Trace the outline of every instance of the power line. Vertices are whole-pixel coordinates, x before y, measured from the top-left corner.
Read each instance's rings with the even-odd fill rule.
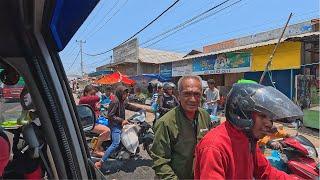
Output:
[[[159,34],[140,44],[140,46],[141,46],[150,42],[156,39],[173,31],[175,31],[180,28],[193,21],[204,15],[221,6],[231,0],[226,0],[221,3],[201,13],[191,18],[176,26],[164,32]]]
[[[102,24],[102,26],[100,26],[96,31],[92,31],[94,32],[90,34],[86,37],[86,39],[90,39],[93,35],[100,31],[108,22],[118,14],[123,7],[127,4],[128,0],[126,0],[118,10],[113,13],[111,17]]]
[[[231,34],[235,32],[240,32],[249,29],[256,29],[256,30],[261,27],[272,24],[275,22],[279,22],[279,21],[287,18],[282,18],[279,20],[280,19],[276,20],[266,21],[264,23],[248,26],[231,31],[222,33],[205,35],[200,38],[199,38],[192,40],[184,41],[180,41],[179,44],[184,44],[183,46],[177,47],[174,49],[165,49],[169,47],[170,46],[162,46],[161,49],[171,50],[174,51],[179,51],[184,50],[189,47],[196,44],[199,44],[200,41],[200,45],[203,46],[204,42],[202,41],[206,39],[209,37],[214,36],[212,37],[217,37],[220,35],[222,35]],[[292,18],[295,18],[300,17],[311,14],[319,11],[312,11],[310,12],[301,14]],[[306,18],[302,18],[294,20],[296,21],[302,21],[307,20],[312,18],[310,17]],[[252,34],[247,32],[238,35],[236,36],[240,37]],[[268,26],[268,29],[271,29],[278,28],[278,25],[273,25],[275,26]],[[263,31],[267,31],[264,27]]]
[[[106,11],[108,12],[103,16],[104,17],[100,19],[100,22],[99,20],[97,24],[94,28],[93,26],[93,30],[89,32],[88,33],[86,37],[83,39],[87,39],[90,35],[91,34],[95,31],[95,28],[99,26],[101,23],[102,25],[102,23],[105,19],[114,9],[118,4],[120,1],[121,0],[116,0],[115,2],[109,10],[110,11]]]
[[[73,55],[73,53],[77,46],[73,46],[77,43],[73,42],[74,43],[70,46],[69,51],[63,51],[65,52],[61,53],[61,56],[70,56],[72,53]],[[71,51],[70,49],[71,47]]]
[[[172,4],[165,10],[161,13],[154,19],[141,29],[126,40],[120,44],[120,45],[125,43],[129,41],[129,40],[133,38],[147,28],[156,21],[164,14],[177,4],[180,0],[177,0]],[[103,52],[95,54],[83,53],[89,56],[97,56],[108,53],[109,52],[113,50],[113,48],[108,50],[107,50]]]
[[[181,24],[175,27],[177,28],[171,33],[170,33],[171,31],[165,31],[167,32],[160,34],[162,35],[157,35],[156,37],[151,38],[151,39],[144,42],[145,43],[140,44],[140,46],[152,41],[158,38],[159,37],[163,36],[163,35],[167,34],[169,35],[167,35],[160,39],[152,43],[145,47],[149,47],[152,46],[165,39],[169,37],[187,27],[197,23],[222,11],[242,1],[243,0],[239,0],[235,2],[213,13],[205,16],[201,18],[196,20],[193,17],[192,19],[194,20],[190,21],[188,20]],[[228,1],[230,0],[228,0],[210,9],[206,11],[207,13],[217,8]],[[197,18],[201,17],[199,15],[198,14]],[[201,13],[201,16],[205,15],[202,13]]]
[[[81,51],[79,49],[78,53],[73,62],[68,69],[68,71],[72,68],[78,57]]]
[[[101,63],[105,61],[106,61],[106,59],[107,57],[99,59],[98,60],[98,61],[88,64],[87,65],[91,66],[96,64]]]
[[[179,2],[181,0],[177,0],[172,4],[165,10],[154,19],[141,29],[139,31],[134,34],[129,38],[122,43],[120,44],[123,44],[127,42],[131,39],[133,38],[144,30],[152,24],[157,20],[164,14]]]
[[[99,10],[98,8],[95,14],[94,14],[90,20],[87,25],[82,32],[82,34],[86,34],[85,33],[88,29],[88,28],[96,19],[96,17],[100,12],[102,10],[103,4],[105,1],[103,1],[100,5]],[[109,12],[106,13],[109,14]],[[104,19],[103,17],[102,20]]]

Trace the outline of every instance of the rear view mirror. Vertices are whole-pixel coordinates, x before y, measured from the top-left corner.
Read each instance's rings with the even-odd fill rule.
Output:
[[[96,120],[95,114],[91,107],[88,105],[77,105],[77,110],[80,117],[80,121],[82,125],[84,131],[89,131],[93,129],[95,124],[95,118]]]
[[[0,80],[6,85],[14,85],[18,83],[20,76],[18,72],[14,69],[10,67],[7,68],[2,71],[1,70],[0,76]]]

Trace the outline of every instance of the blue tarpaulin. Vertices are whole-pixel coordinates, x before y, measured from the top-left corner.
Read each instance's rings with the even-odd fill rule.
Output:
[[[149,82],[156,79],[157,80],[161,82],[167,82],[171,80],[171,78],[166,78],[158,74],[140,74],[142,75],[138,75],[130,77],[132,79],[136,81],[142,81]]]
[[[111,74],[114,72],[110,70],[102,70],[100,71],[99,71],[88,74],[89,77],[94,77],[104,75]]]
[[[55,42],[57,51],[63,50],[64,48],[89,15],[100,0],[56,0],[54,10],[50,24],[50,28],[53,38]]]

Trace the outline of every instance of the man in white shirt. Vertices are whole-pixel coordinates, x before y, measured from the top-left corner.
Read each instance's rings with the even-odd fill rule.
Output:
[[[217,112],[218,102],[216,101],[220,100],[219,90],[216,88],[215,81],[213,79],[209,79],[207,82],[209,88],[206,89],[204,93],[206,97],[206,102],[208,109],[208,113],[212,115],[217,115]]]

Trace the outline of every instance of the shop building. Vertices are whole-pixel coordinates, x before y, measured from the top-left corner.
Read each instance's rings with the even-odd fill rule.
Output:
[[[105,68],[109,68],[114,70],[112,71],[118,71],[123,74],[130,76],[145,74],[160,74],[160,64],[177,60],[182,58],[183,54],[172,52],[150,49],[138,47],[138,41],[135,37],[135,39],[131,40],[126,43],[119,46],[113,49],[113,61],[109,64],[102,66]]]
[[[240,79],[244,78],[259,81],[262,73],[277,42],[283,28],[279,28],[274,30],[240,38],[226,41],[206,46],[203,47],[203,53],[187,56],[181,59],[166,64],[165,72],[177,78],[184,75],[199,75],[205,80],[211,78],[215,80],[218,86],[229,87]],[[262,84],[269,85],[273,85],[291,99],[295,99],[296,95],[296,84],[295,77],[301,73],[301,69],[311,66],[313,70],[305,70],[308,72],[315,72],[317,67],[319,68],[319,45],[316,43],[319,42],[319,29],[314,27],[319,27],[317,21],[312,20],[288,26],[273,59],[270,70],[266,75]],[[310,54],[311,51],[317,53]]]

